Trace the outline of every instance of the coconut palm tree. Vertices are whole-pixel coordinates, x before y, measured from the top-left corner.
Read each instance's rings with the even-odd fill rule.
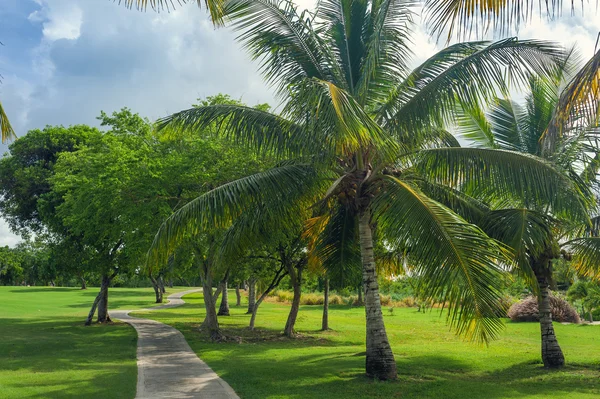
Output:
[[[550,164],[565,171],[586,196],[577,200],[594,202],[591,187],[598,184],[597,177],[600,158],[600,132],[597,127],[598,100],[596,96],[583,95],[579,88],[593,89],[598,74],[600,51],[568,83],[565,77],[568,71],[568,64],[564,64],[560,73],[553,79],[532,78],[524,105],[505,99],[497,99],[486,115],[481,110],[468,109],[459,120],[459,132],[465,137],[482,147],[503,149],[542,157]],[[542,359],[545,367],[560,367],[564,365],[564,357],[553,328],[549,297],[549,290],[552,280],[552,262],[562,256],[571,257],[570,251],[578,255],[575,263],[579,270],[585,273],[600,269],[600,248],[597,237],[581,237],[582,233],[589,230],[589,217],[584,214],[575,215],[571,212],[565,213],[544,204],[503,198],[502,202],[487,199],[485,193],[473,193],[471,188],[466,188],[482,200],[478,206],[481,213],[478,218],[469,218],[473,222],[479,224],[487,234],[498,239],[513,248],[517,267],[530,281],[538,294],[542,347]]]
[[[240,33],[239,39],[253,56],[261,61],[261,70],[284,102],[281,115],[235,105],[223,105],[193,108],[165,118],[161,125],[193,131],[215,123],[223,135],[255,147],[259,151],[285,160],[276,167],[219,187],[191,202],[170,217],[159,230],[149,254],[151,261],[166,256],[181,235],[213,225],[225,225],[248,212],[260,212],[238,237],[248,241],[260,231],[262,220],[284,224],[295,217],[298,203],[312,203],[316,212],[341,225],[329,230],[349,232],[337,237],[358,237],[361,258],[366,317],[366,374],[381,379],[396,379],[396,365],[383,322],[373,250],[374,231],[396,246],[410,246],[415,267],[429,282],[431,295],[442,296],[450,309],[449,320],[460,333],[485,341],[492,339],[502,325],[497,318],[501,307],[495,282],[502,272],[497,261],[505,256],[505,249],[478,228],[420,191],[415,171],[436,180],[461,178],[467,166],[474,180],[486,183],[489,190],[518,193],[558,209],[569,206],[580,190],[563,172],[535,158],[511,152],[461,148],[431,148],[457,142],[440,126],[452,115],[456,98],[482,105],[497,92],[507,93],[510,86],[526,83],[532,75],[551,75],[564,54],[558,47],[545,42],[510,39],[494,42],[473,42],[456,44],[438,53],[411,72],[408,68],[410,57],[411,2],[400,0],[379,1],[323,0],[314,14],[298,12],[292,2],[267,0],[233,0],[226,3],[225,14]]]

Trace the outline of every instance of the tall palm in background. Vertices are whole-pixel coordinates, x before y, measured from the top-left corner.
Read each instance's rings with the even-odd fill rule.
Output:
[[[600,132],[597,126],[598,100],[596,96],[573,95],[582,87],[593,88],[599,72],[598,62],[599,52],[579,72],[569,83],[564,80],[568,63],[554,79],[533,78],[524,105],[505,99],[497,99],[486,115],[480,109],[468,110],[459,120],[459,132],[481,147],[496,148],[539,156],[567,173],[573,184],[581,187],[581,192],[587,194],[578,201],[595,202],[592,193],[598,190],[597,172],[600,165]],[[543,204],[521,201],[517,199],[498,201],[487,197],[485,192],[473,193],[470,187],[465,188],[482,201],[476,206],[480,212],[479,217],[471,217],[470,221],[479,225],[490,235],[509,245],[514,250],[515,263],[523,274],[529,278],[538,296],[542,346],[542,360],[546,367],[560,367],[564,365],[564,357],[553,328],[549,296],[549,288],[552,282],[552,262],[562,256],[571,257],[570,252],[576,255],[576,266],[583,274],[600,270],[600,248],[597,237],[590,237],[594,232],[589,230],[589,216],[563,212]],[[569,109],[577,109],[577,113],[570,113]]]
[[[441,124],[453,114],[455,99],[482,105],[497,92],[508,93],[509,84],[524,84],[534,75],[551,76],[564,53],[550,43],[509,39],[494,43],[484,42],[459,43],[440,52],[409,72],[412,2],[400,0],[372,1],[330,0],[320,2],[315,13],[298,13],[292,3],[267,0],[232,0],[224,6],[226,18],[232,20],[250,54],[261,61],[261,70],[269,83],[273,84],[284,104],[281,116],[242,106],[224,105],[194,108],[173,115],[162,121],[162,125],[195,131],[216,122],[223,134],[283,160],[281,164],[267,171],[224,185],[194,200],[171,216],[159,230],[150,253],[151,261],[167,255],[182,235],[216,225],[227,225],[242,215],[254,215],[235,236],[242,242],[251,243],[253,237],[264,231],[263,223],[283,224],[292,219],[299,202],[310,203],[318,215],[339,240],[357,238],[361,257],[366,316],[366,374],[382,379],[396,378],[396,364],[388,341],[381,311],[373,249],[373,231],[394,246],[412,247],[412,261],[427,280],[431,295],[443,298],[450,308],[449,320],[462,333],[487,342],[502,327],[497,318],[501,307],[495,281],[502,272],[496,262],[506,251],[476,227],[428,196],[419,187],[422,180],[438,186],[459,181],[466,175],[501,194],[518,193],[558,209],[568,208],[579,190],[562,172],[537,159],[510,152],[460,148],[431,148],[456,143]],[[332,248],[345,248],[342,241]]]
[[[16,136],[15,133],[5,112],[1,102],[0,103],[0,132],[1,142],[4,143],[9,140],[13,140]],[[0,75],[0,82],[1,84],[2,75]],[[0,46],[4,45],[0,41]]]

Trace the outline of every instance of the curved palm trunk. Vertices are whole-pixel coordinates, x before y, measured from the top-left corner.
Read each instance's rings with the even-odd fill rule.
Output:
[[[324,302],[323,309],[322,322],[322,326],[321,330],[325,331],[330,329],[329,328],[328,321],[329,299],[329,279],[325,277],[324,288]]]
[[[298,266],[298,269],[293,266],[288,266],[288,273],[291,279],[293,287],[293,297],[292,304],[284,330],[284,335],[288,337],[292,337],[295,332],[294,328],[298,315],[301,297],[302,270],[302,266]]]
[[[553,326],[549,295],[549,286],[547,278],[544,276],[537,276],[540,293],[538,300],[539,314],[541,332],[542,354],[542,358],[544,366],[550,368],[558,368],[564,366],[565,361],[564,356],[557,340]]]
[[[373,248],[373,241],[370,223],[370,212],[366,210],[361,212],[359,219],[359,229],[361,253],[363,270],[363,283],[365,303],[366,319],[366,375],[383,380],[397,379],[397,372],[396,363],[387,336],[383,319],[376,272]]]
[[[228,290],[227,292],[228,285],[227,280],[225,280],[221,283],[222,285],[222,290],[221,301],[218,313],[218,316],[230,316],[230,312],[228,298]]]

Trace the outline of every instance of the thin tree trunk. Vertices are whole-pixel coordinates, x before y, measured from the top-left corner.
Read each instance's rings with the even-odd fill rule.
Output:
[[[365,298],[366,326],[366,375],[383,380],[397,379],[397,371],[395,359],[388,340],[385,328],[381,307],[376,271],[376,267],[374,258],[372,233],[370,223],[370,212],[364,209],[359,216],[359,229],[361,252],[363,271],[363,283]]]
[[[212,288],[212,279],[209,272],[206,270],[202,279],[203,289],[203,296],[206,314],[205,319],[199,329],[207,331],[211,339],[211,340],[218,341],[222,340],[223,336],[219,327],[218,320]]]
[[[538,300],[540,325],[541,329],[542,353],[542,358],[544,366],[550,368],[559,368],[564,366],[565,359],[556,337],[552,322],[552,316],[549,295],[549,286],[547,278],[544,276],[537,276],[540,293]]]
[[[236,286],[235,292],[236,294],[236,305],[237,307],[241,306],[241,295],[240,290],[240,286],[239,282]]]
[[[161,294],[165,294],[166,292],[163,276],[159,276],[157,280],[161,293]]]
[[[155,303],[162,303],[163,301],[163,294],[161,289],[160,289],[158,281],[150,274],[149,277],[152,283],[155,294],[156,299]]]
[[[256,303],[256,279],[252,278],[248,280],[248,307],[247,314],[253,314]]]
[[[93,318],[97,308],[97,306],[101,298],[101,291],[96,297],[94,301],[91,309],[86,320],[85,325],[87,326],[91,325]]]
[[[594,322],[592,310],[590,309],[588,313],[589,317],[590,324],[591,323],[593,323]]]
[[[230,316],[230,312],[228,298],[228,284],[227,280],[225,280],[221,283],[222,285],[222,291],[220,307],[219,306],[218,316]]]
[[[283,278],[287,274],[287,270],[283,266],[277,270],[271,282],[265,291],[261,294],[259,298],[253,305],[251,313],[251,318],[249,324],[249,329],[254,330],[257,311],[260,305],[273,289],[277,287]],[[253,297],[255,298],[256,290],[256,279],[252,279],[249,281],[250,285],[250,292],[254,291]]]
[[[86,280],[85,279],[83,275],[84,274],[79,274],[78,276],[81,282],[81,290],[86,290],[87,288]]]
[[[171,278],[168,283],[169,288],[173,288],[173,279]]]
[[[284,335],[288,337],[293,337],[295,333],[294,329],[297,318],[298,315],[301,297],[302,272],[303,266],[299,264],[297,268],[292,265],[288,266],[288,273],[291,279],[293,287],[293,296],[292,305],[290,309],[284,330]]]
[[[112,278],[107,275],[102,276],[101,291],[102,295],[98,304],[98,316],[97,321],[100,323],[112,322],[108,313],[108,289]]]
[[[324,283],[324,300],[323,309],[322,322],[322,326],[321,330],[325,331],[330,329],[329,328],[328,321],[329,299],[329,278],[326,277]]]

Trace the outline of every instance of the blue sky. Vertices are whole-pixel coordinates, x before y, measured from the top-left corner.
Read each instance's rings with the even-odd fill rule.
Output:
[[[0,98],[18,134],[23,135],[29,130],[51,124],[96,124],[95,117],[103,110],[109,112],[126,106],[152,119],[186,108],[197,98],[224,92],[251,104],[266,102],[276,105],[271,92],[256,71],[258,67],[235,42],[235,34],[227,29],[214,29],[204,11],[192,5],[183,6],[170,13],[144,13],[128,10],[110,0],[0,0],[0,41],[5,44],[0,49],[0,73],[3,77],[0,87]],[[575,17],[567,16],[553,23],[538,17],[519,32],[519,37],[561,41],[565,45],[578,44],[584,57],[590,57],[593,52],[597,34],[600,30],[600,15],[591,4],[584,17],[579,11]],[[414,38],[416,62],[434,53],[439,46],[421,30],[417,29]],[[0,245],[13,245],[17,240],[0,221]],[[312,6],[313,0],[301,0],[300,6]]]

